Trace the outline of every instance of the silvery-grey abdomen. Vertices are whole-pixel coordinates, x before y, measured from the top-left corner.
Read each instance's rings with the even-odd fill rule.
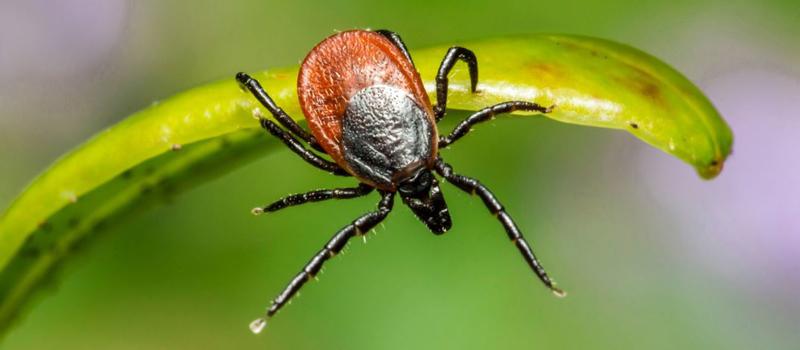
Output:
[[[342,143],[344,150],[344,158],[358,177],[364,178],[383,188],[394,188],[393,182],[400,176],[405,176],[426,163],[432,156],[433,129],[424,111],[411,96],[398,88],[382,85],[375,85],[363,89],[350,98],[342,124]]]

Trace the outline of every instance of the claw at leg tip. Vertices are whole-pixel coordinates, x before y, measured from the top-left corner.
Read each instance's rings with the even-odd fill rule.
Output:
[[[559,298],[563,298],[567,296],[567,293],[561,289],[554,286],[550,288],[552,289],[551,290],[554,295]]]
[[[258,334],[263,331],[267,324],[266,320],[263,318],[258,318],[250,323],[249,327],[250,329],[254,334]]]
[[[259,108],[255,108],[254,110],[253,108],[252,114],[253,118],[260,121],[260,120],[265,119],[265,118],[260,109]]]
[[[252,214],[257,216],[262,214],[264,213],[264,209],[260,207],[255,207],[257,208],[253,208],[251,211]]]
[[[247,91],[247,87],[245,85],[249,77],[246,73],[240,72],[236,74],[236,76],[237,84],[240,90],[243,91]]]

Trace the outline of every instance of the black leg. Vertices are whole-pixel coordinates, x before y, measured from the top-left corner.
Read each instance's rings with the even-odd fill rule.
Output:
[[[373,212],[368,213],[358,218],[337,232],[321,250],[315,255],[311,259],[305,266],[288,285],[280,295],[273,300],[271,305],[267,311],[265,317],[257,319],[250,324],[250,327],[253,332],[258,333],[266,326],[266,319],[270,318],[286,304],[299,290],[305,283],[316,275],[322,267],[323,263],[340,252],[345,246],[350,238],[359,235],[365,234],[384,219],[391,211],[393,206],[394,192],[385,192],[381,191],[382,198],[378,205],[378,210]]]
[[[409,61],[413,64],[413,59],[409,53],[407,48],[402,39],[398,34],[392,31],[384,29],[379,30],[375,30],[375,32],[380,34],[390,40],[396,46],[400,49]]]
[[[307,149],[293,136],[285,131],[272,121],[261,116],[260,121],[261,126],[274,136],[280,139],[283,143],[307,162],[312,165],[318,168],[333,174],[341,176],[349,176],[351,175],[337,165],[337,164],[324,159]]]
[[[457,187],[466,192],[472,194],[477,194],[482,200],[491,213],[496,216],[503,226],[508,236],[516,246],[525,260],[543,283],[557,296],[562,297],[566,295],[561,289],[557,288],[535,256],[531,247],[522,235],[519,229],[512,219],[505,211],[502,205],[495,197],[492,192],[478,181],[474,179],[454,173],[451,166],[439,159],[436,165],[437,172],[446,179]]]
[[[275,118],[281,125],[285,127],[295,136],[305,141],[315,149],[322,152],[325,152],[319,145],[315,138],[303,129],[287,114],[279,107],[275,103],[263,88],[257,80],[242,72],[236,74],[236,79],[242,87],[246,88]]]
[[[251,212],[256,215],[266,212],[274,212],[287,207],[299,205],[310,202],[317,202],[332,199],[347,199],[359,197],[369,194],[374,190],[372,187],[362,183],[358,187],[352,188],[343,188],[318,190],[299,194],[295,194],[282,198],[275,202],[264,207],[256,207]]]
[[[444,115],[447,103],[448,81],[448,75],[451,70],[457,61],[461,60],[467,63],[469,71],[471,83],[471,91],[475,93],[478,81],[478,69],[476,56],[471,50],[461,47],[454,46],[449,49],[440,65],[436,78],[436,84],[437,102],[434,111],[437,123]]]
[[[497,114],[508,113],[515,111],[534,111],[543,113],[547,113],[551,112],[554,106],[546,108],[535,103],[523,101],[508,101],[485,108],[471,115],[457,125],[451,133],[447,136],[440,138],[439,144],[439,148],[446,147],[470,132],[472,127],[477,124],[494,118]]]

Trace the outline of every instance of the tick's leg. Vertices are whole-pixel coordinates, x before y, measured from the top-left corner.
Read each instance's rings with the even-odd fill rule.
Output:
[[[384,219],[391,211],[393,206],[394,192],[381,192],[382,198],[378,205],[378,210],[373,212],[368,213],[358,218],[337,232],[323,248],[315,255],[311,259],[306,265],[290,282],[281,294],[273,300],[271,305],[268,309],[264,318],[260,318],[252,322],[250,326],[251,330],[256,333],[260,332],[266,324],[266,319],[270,318],[286,304],[298,291],[305,283],[316,275],[320,270],[324,262],[339,253],[345,246],[350,238],[359,235],[365,234]]]
[[[335,175],[344,176],[350,176],[350,174],[336,164],[325,159],[307,149],[293,136],[268,119],[261,117],[260,122],[261,126],[271,134],[281,140],[285,145],[311,165]]]
[[[457,61],[460,60],[464,61],[468,66],[471,84],[471,92],[475,93],[478,81],[478,69],[476,56],[471,50],[461,47],[454,46],[449,49],[440,65],[436,78],[436,87],[437,101],[434,107],[435,118],[437,122],[444,116],[447,104],[448,82],[448,75]]]
[[[376,33],[380,34],[388,39],[396,46],[400,49],[408,60],[413,64],[413,60],[409,53],[407,48],[402,39],[398,34],[392,31],[384,29],[379,30],[375,30]]]
[[[299,205],[310,202],[317,202],[332,199],[347,199],[359,197],[366,195],[372,192],[374,188],[368,185],[361,183],[358,187],[352,188],[343,188],[318,190],[305,193],[289,195],[275,202],[264,207],[257,207],[252,210],[252,213],[257,215],[266,212],[274,212],[287,207]]]
[[[245,73],[241,72],[236,74],[236,79],[242,87],[246,88],[275,118],[281,125],[285,127],[295,136],[307,142],[315,149],[319,151],[324,152],[314,137],[307,132],[301,127],[273,101],[257,80]]]
[[[502,205],[495,197],[492,192],[478,181],[474,179],[454,173],[451,166],[439,159],[436,165],[436,171],[451,183],[462,190],[473,195],[477,194],[482,200],[491,213],[501,222],[509,238],[516,246],[525,260],[543,283],[556,295],[560,297],[566,296],[564,292],[555,286],[555,284],[549,277],[535,256],[531,247],[522,235],[519,229],[510,216],[507,214]]]
[[[508,101],[485,108],[471,115],[457,125],[449,135],[444,137],[440,137],[439,144],[439,148],[446,147],[470,132],[473,126],[477,124],[494,118],[497,114],[508,113],[515,111],[534,111],[544,113],[550,113],[555,106],[545,108],[535,103],[523,101]]]

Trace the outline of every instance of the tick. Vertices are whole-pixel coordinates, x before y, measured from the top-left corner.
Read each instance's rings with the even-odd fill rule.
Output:
[[[542,282],[558,296],[565,295],[550,279],[517,226],[491,191],[477,180],[457,173],[440,156],[439,151],[466,135],[474,125],[492,119],[495,115],[519,110],[546,113],[552,110],[528,101],[509,101],[487,107],[467,117],[446,136],[440,137],[437,124],[445,115],[448,89],[448,74],[459,60],[466,63],[469,71],[472,93],[476,92],[478,80],[478,66],[475,54],[466,48],[454,46],[447,51],[436,75],[436,104],[432,105],[411,57],[399,35],[387,30],[353,30],[334,34],[318,44],[305,58],[299,71],[297,92],[310,132],[305,131],[275,103],[257,81],[244,73],[238,73],[235,79],[269,111],[280,125],[258,114],[260,125],[308,163],[333,175],[354,177],[359,183],[357,187],[320,190],[290,195],[266,206],[253,209],[253,213],[274,212],[287,207],[332,199],[346,199],[364,196],[376,190],[381,197],[376,210],[362,215],[338,231],[289,283],[287,287],[273,300],[264,317],[254,320],[249,327],[257,334],[266,326],[267,320],[282,308],[299,290],[303,285],[318,273],[325,262],[340,252],[351,238],[366,234],[392,212],[395,195],[435,234],[443,234],[451,228],[452,221],[435,173],[461,190],[479,196],[489,210],[498,220],[527,263]],[[326,154],[332,161],[320,155]]]

